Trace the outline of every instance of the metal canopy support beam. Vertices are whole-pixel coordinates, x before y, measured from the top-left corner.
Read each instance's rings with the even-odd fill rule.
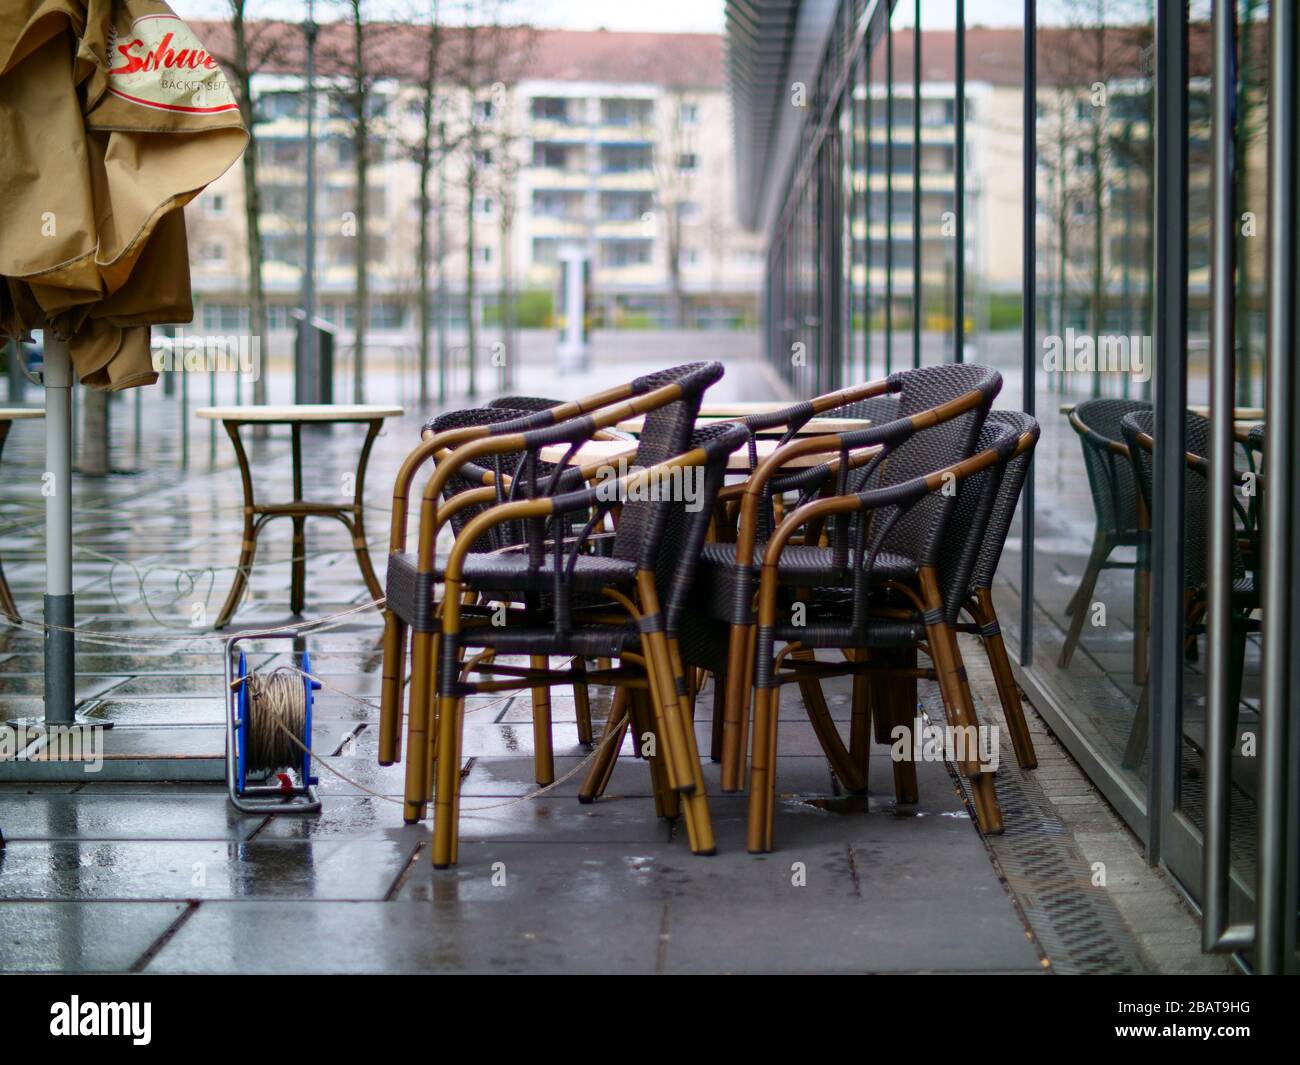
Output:
[[[1023,40],[1024,64],[1022,170],[1022,408],[1030,416],[1036,415],[1036,192],[1037,170],[1036,134],[1036,0],[1025,0]],[[1024,483],[1021,506],[1022,539],[1021,554],[1019,664],[1024,668],[1032,665],[1034,562],[1034,493],[1035,465],[1031,460]]]
[[[921,190],[920,169],[921,140],[921,0],[915,0],[913,38],[912,89],[913,122],[912,187],[912,359],[913,369],[921,366],[921,323],[923,294],[921,269],[922,263]]]
[[[1278,3],[1271,6],[1268,136],[1269,149],[1268,256],[1265,470],[1270,473],[1264,504],[1263,555],[1263,641],[1256,918],[1256,969],[1262,974],[1296,969],[1295,917],[1296,833],[1300,827],[1295,818],[1296,781],[1288,781],[1288,755],[1295,752],[1296,715],[1300,713],[1300,674],[1294,655],[1300,632],[1300,568],[1297,564],[1297,495],[1293,463],[1300,432],[1300,406],[1295,369],[1296,344],[1300,339],[1300,280],[1295,263],[1298,182],[1296,156],[1300,148],[1300,104],[1295,66],[1300,58],[1300,16],[1294,3]]]
[[[1235,381],[1235,304],[1234,295],[1236,223],[1234,205],[1236,162],[1234,157],[1236,101],[1235,0],[1216,0],[1213,13],[1212,54],[1212,131],[1210,415],[1210,442],[1207,649],[1206,791],[1203,857],[1204,905],[1201,943],[1206,952],[1237,950],[1249,945],[1252,929],[1229,925],[1230,801],[1232,751],[1237,717],[1231,705],[1239,696],[1229,677],[1234,666],[1232,600],[1232,546],[1236,535],[1232,500],[1234,459],[1233,416]]]
[[[955,0],[955,99],[954,164],[956,223],[956,242],[954,272],[954,339],[953,362],[964,363],[965,315],[966,198],[965,193],[966,83],[965,0]],[[919,167],[919,157],[914,157],[914,165]]]
[[[893,9],[891,4],[886,14],[886,140],[885,251],[884,368],[886,376],[893,372],[893,209],[894,115],[894,39],[892,19]]]
[[[72,726],[75,718],[75,649],[73,628],[75,623],[72,577],[71,491],[72,487],[72,369],[68,344],[47,327],[44,331],[43,379],[45,390],[46,470],[46,583],[44,599],[44,705],[46,726]]]
[[[1171,818],[1180,805],[1179,768],[1183,687],[1184,585],[1182,518],[1186,384],[1187,280],[1187,13],[1185,0],[1157,0],[1155,7],[1155,292],[1154,345],[1156,364],[1152,542],[1154,591],[1149,689],[1153,721],[1148,792],[1148,861],[1159,860],[1164,819]]]

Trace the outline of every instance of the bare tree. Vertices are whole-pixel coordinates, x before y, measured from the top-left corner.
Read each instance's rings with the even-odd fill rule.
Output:
[[[218,56],[234,92],[249,139],[241,160],[245,223],[248,295],[251,334],[260,339],[263,351],[267,350],[268,319],[263,270],[264,251],[261,224],[261,197],[258,179],[258,129],[252,83],[254,76],[281,57],[283,39],[277,24],[264,21],[249,22],[247,0],[228,0],[231,25],[230,57]],[[259,404],[266,403],[266,373],[259,373],[253,387],[253,401]]]
[[[454,40],[449,35],[447,51],[448,81],[456,88],[456,99],[463,109],[455,142],[461,157],[463,185],[465,193],[465,305],[467,336],[467,396],[474,397],[477,391],[478,300],[476,270],[479,247],[475,219],[481,189],[493,187],[493,171],[507,153],[500,132],[500,117],[506,102],[506,86],[518,79],[533,37],[528,27],[507,24],[505,17],[510,5],[509,0],[463,0],[463,26],[458,27]]]
[[[326,36],[322,57],[324,69],[340,80],[332,95],[339,111],[346,117],[354,174],[354,199],[352,212],[341,220],[341,234],[354,240],[354,321],[353,402],[365,402],[365,349],[370,310],[369,271],[371,254],[369,224],[370,197],[369,177],[372,152],[382,123],[377,116],[375,84],[383,72],[379,56],[384,37],[395,28],[390,24],[370,21],[366,0],[338,0],[345,9],[346,31]]]
[[[670,77],[662,103],[667,112],[660,118],[660,134],[655,141],[654,171],[656,204],[662,216],[671,299],[671,318],[673,329],[683,329],[686,323],[686,303],[682,275],[683,233],[684,215],[694,188],[694,172],[698,164],[691,113],[697,105],[692,100],[688,83],[682,78]]]
[[[424,40],[425,62],[421,87],[422,99],[420,138],[414,157],[419,168],[419,239],[417,260],[419,343],[419,399],[423,409],[429,402],[430,312],[429,276],[431,207],[429,192],[430,171],[433,164],[436,129],[438,133],[437,150],[440,155],[446,150],[441,138],[446,127],[437,119],[438,104],[439,52],[442,38],[437,0],[432,0],[431,16]],[[445,358],[445,353],[440,352],[440,358]]]

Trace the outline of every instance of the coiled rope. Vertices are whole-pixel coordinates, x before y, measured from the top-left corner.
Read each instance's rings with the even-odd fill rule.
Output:
[[[301,762],[301,754],[298,748],[307,749],[305,741],[307,700],[305,683],[297,670],[281,667],[268,674],[248,673],[242,680],[248,691],[247,715],[248,719],[247,748],[244,752],[245,764],[250,771],[256,770],[275,771]]]

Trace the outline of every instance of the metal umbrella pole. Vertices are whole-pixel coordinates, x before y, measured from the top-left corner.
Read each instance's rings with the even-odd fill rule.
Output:
[[[75,721],[75,684],[74,599],[72,581],[71,485],[72,481],[72,370],[68,343],[45,328],[43,379],[45,394],[46,463],[44,494],[46,505],[46,582],[44,600],[44,705],[46,726],[68,726]]]

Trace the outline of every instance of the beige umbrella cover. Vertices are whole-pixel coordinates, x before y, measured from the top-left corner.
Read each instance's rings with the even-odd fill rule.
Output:
[[[236,161],[248,139],[226,75],[184,22],[158,0],[6,0],[0,13],[0,287],[0,336],[23,337],[44,318],[69,343],[75,371],[84,385],[113,390],[151,383],[156,379],[150,356],[149,325],[191,321],[192,310],[183,206]]]

